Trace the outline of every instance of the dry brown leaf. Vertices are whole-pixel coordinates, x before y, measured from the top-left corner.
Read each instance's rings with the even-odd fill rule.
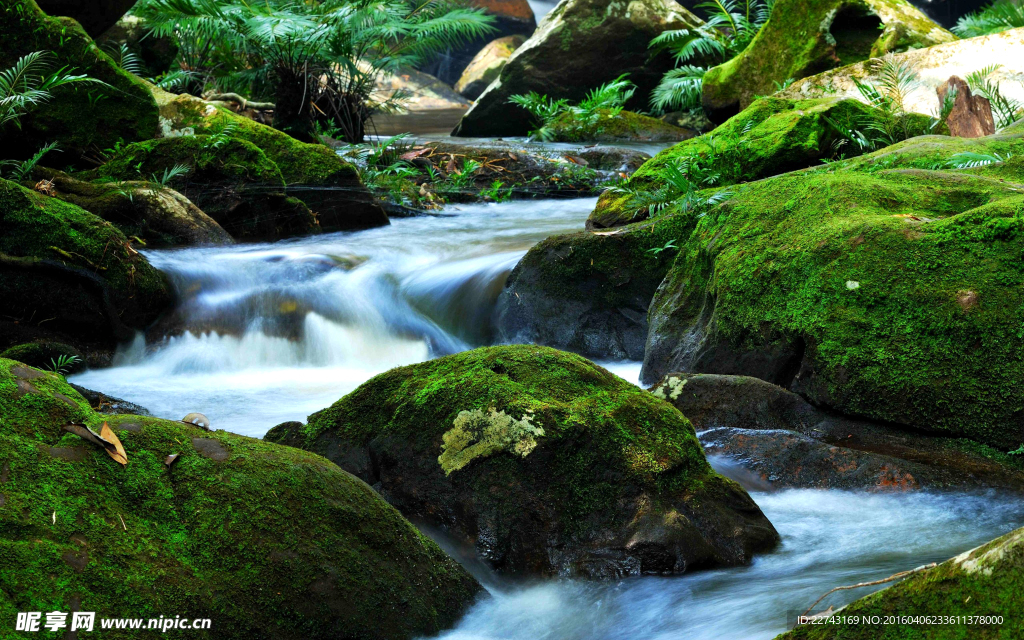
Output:
[[[83,439],[103,448],[106,449],[110,443],[104,442],[100,435],[94,432],[85,425],[72,423],[70,424],[64,425],[63,429],[68,432],[77,435]]]
[[[169,468],[178,460],[179,454],[175,453],[167,456],[164,461],[164,464]]]
[[[413,150],[401,155],[400,158],[401,160],[410,161],[419,157],[431,151],[431,149],[427,148],[421,148],[423,149]]]
[[[196,412],[192,412],[183,417],[182,422],[196,426],[197,426],[205,430],[210,430],[211,421],[204,414]]]
[[[446,173],[451,173],[456,172],[457,168],[457,164],[454,156],[452,156],[448,162],[446,166]]]
[[[122,444],[105,421],[101,426],[99,437],[106,441],[112,443],[112,446],[104,447],[109,456],[117,462],[127,467],[128,459]]]

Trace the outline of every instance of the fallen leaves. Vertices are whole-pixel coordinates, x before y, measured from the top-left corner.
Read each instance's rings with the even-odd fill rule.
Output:
[[[203,413],[193,412],[186,415],[181,421],[187,424],[198,426],[203,429],[209,431],[211,422]]]
[[[101,426],[99,434],[83,424],[71,423],[62,427],[65,431],[72,433],[91,443],[100,447],[114,460],[123,466],[127,466],[128,462],[126,451],[118,438],[110,428],[106,421]]]

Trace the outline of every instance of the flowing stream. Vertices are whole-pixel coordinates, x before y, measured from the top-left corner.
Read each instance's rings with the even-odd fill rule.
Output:
[[[492,342],[493,304],[510,270],[531,245],[552,234],[581,229],[595,199],[464,205],[435,216],[394,220],[390,227],[263,244],[147,252],[148,259],[172,278],[182,302],[168,324],[177,336],[147,347],[141,339],[119,351],[114,367],[73,376],[72,382],[141,404],[158,416],[177,419],[194,410],[207,414],[215,427],[258,438],[276,423],[300,419],[330,404],[379,371]],[[811,490],[755,491],[751,493],[784,538],[778,551],[758,557],[750,567],[699,572],[679,577],[643,577],[606,584],[561,580],[515,585],[481,573],[489,591],[444,639],[568,640],[702,638],[747,640],[772,637],[786,628],[787,620],[834,586],[876,579],[956,554],[1024,524],[1020,502],[994,495],[885,494]],[[614,371],[632,382],[638,378],[639,363],[606,363]],[[841,604],[866,593],[864,589],[836,594],[825,604]]]

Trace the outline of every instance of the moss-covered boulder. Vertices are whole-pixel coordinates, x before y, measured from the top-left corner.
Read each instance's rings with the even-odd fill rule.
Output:
[[[476,54],[463,71],[453,88],[468,100],[475,100],[498,76],[500,72],[514,51],[525,42],[526,38],[520,34],[494,39]]]
[[[156,248],[189,245],[206,245],[227,244],[234,241],[227,232],[183,195],[172,189],[148,181],[90,182],[76,179],[65,173],[38,167],[33,173],[33,181],[46,181],[48,195],[80,207],[112,223],[128,237],[142,241],[147,247]]]
[[[655,188],[667,182],[664,172],[666,165],[684,162],[699,166],[717,175],[716,185],[725,186],[754,180],[811,166],[838,153],[835,142],[843,140],[833,123],[855,127],[858,122],[870,115],[871,108],[855,100],[843,99],[789,100],[769,97],[760,99],[710,133],[687,140],[664,150],[648,161],[630,178],[630,186],[635,189]],[[608,228],[644,219],[648,212],[630,207],[631,196],[620,191],[612,190],[604,192],[587,223],[588,228]],[[859,150],[847,144],[841,149],[844,154],[855,154]]]
[[[317,455],[219,431],[207,432],[186,423],[129,415],[100,416],[61,378],[13,361],[0,359],[0,559],[0,616],[13,620],[17,611],[95,611],[99,617],[157,618],[170,612],[183,618],[211,618],[212,630],[197,637],[309,639],[320,638],[403,639],[432,634],[452,624],[480,588],[468,574],[362,482]],[[68,422],[84,423],[96,430],[106,421],[127,452],[127,467],[114,462],[103,449],[61,429]],[[103,636],[126,639],[139,633],[127,631]]]
[[[550,237],[531,248],[509,276],[496,305],[496,324],[499,340],[506,343],[540,344],[578,353],[591,358],[642,360],[648,331],[647,316],[651,299],[670,266],[680,240],[689,236],[696,220],[692,215],[674,213],[649,221],[623,227],[613,232],[581,232]]]
[[[565,111],[546,127],[551,136],[551,141],[566,142],[673,142],[689,139],[697,135],[694,131],[678,127],[656,118],[628,111],[602,109],[589,116],[581,116],[572,110]]]
[[[689,422],[675,408],[578,356],[535,345],[484,348],[392,370],[372,379],[330,407],[311,416],[306,427],[276,427],[266,438],[320,452],[371,484],[407,517],[424,519],[470,542],[497,570],[533,575],[581,575],[603,578],[644,573],[676,573],[703,566],[743,564],[755,553],[773,547],[779,536],[741,487],[715,473],[706,461]]]
[[[28,157],[46,142],[60,142],[60,148],[71,161],[77,153],[98,151],[112,147],[119,141],[130,142],[147,139],[157,135],[159,118],[156,103],[142,81],[117,67],[109,57],[99,49],[77,23],[67,18],[54,18],[46,15],[33,0],[10,0],[0,14],[0,68],[10,68],[21,56],[38,51],[53,51],[55,69],[66,66],[104,82],[109,86],[79,84],[60,87],[54,91],[52,100],[31,110],[21,121],[18,128],[7,127],[4,132],[5,157]],[[92,3],[73,3],[80,7]]]
[[[88,34],[94,37],[98,36],[114,25],[138,0],[92,0],[86,3],[79,0],[38,0],[39,6],[48,14],[52,16],[64,16],[74,19],[85,29]]]
[[[198,134],[227,136],[249,142],[258,147],[279,170],[286,187],[286,193],[303,201],[316,215],[319,228],[326,232],[361,229],[390,224],[388,217],[369,191],[362,183],[355,167],[325,145],[303,143],[285,133],[187,95],[174,95],[151,85],[151,89],[160,109],[161,132],[164,137],[187,136]]]
[[[890,53],[922,48],[953,41],[955,37],[905,0],[778,0],[768,21],[745,50],[731,60],[708,71],[703,81],[703,101],[705,110],[714,121],[720,122],[744,109],[758,96],[773,94],[788,80],[797,80],[834,68]]]
[[[1019,381],[1024,379],[1024,344],[1019,337],[1024,323],[1024,277],[1019,267],[1024,251],[1024,164],[1006,163],[970,170],[899,168],[900,157],[887,150],[838,165],[799,172],[743,185],[731,199],[700,220],[652,301],[643,379],[652,381],[670,371],[751,375],[793,389],[818,404],[851,414],[978,441],[1006,450],[1017,448],[1024,439],[1024,404]],[[992,147],[1024,151],[1024,137],[994,137]],[[967,141],[946,138],[948,147],[940,168],[948,165],[952,151],[969,142],[976,150],[987,140]],[[940,145],[941,138],[904,142],[905,148]]]
[[[936,90],[955,75],[962,78],[993,64],[999,65],[989,76],[990,81],[999,85],[1000,93],[1009,100],[1024,101],[1024,85],[1018,80],[1024,73],[1024,28],[1018,28],[987,36],[958,40],[921,49],[915,49],[893,55],[894,61],[911,69],[917,75],[917,81],[907,89],[903,104],[908,111],[931,115],[940,111]],[[856,86],[856,81],[877,85],[881,83],[881,70],[875,59],[862,62],[823,72],[797,81],[777,95],[781,97],[800,99],[830,96],[866,100]]]
[[[0,306],[1,326],[24,343],[38,336],[55,337],[79,347],[112,348],[117,341],[130,339],[136,330],[146,327],[173,303],[173,296],[166,278],[132,248],[124,234],[110,223],[78,207],[27,189],[12,182],[0,180]]]
[[[125,15],[99,36],[94,37],[96,44],[105,50],[116,50],[123,45],[132,53],[136,55],[143,66],[142,74],[146,77],[156,77],[171,70],[179,51],[176,39],[169,36],[156,36],[150,30],[152,25],[137,15]]]
[[[63,368],[64,373],[71,374],[83,370],[86,366],[83,353],[73,346],[54,341],[42,340],[36,342],[26,343],[12,346],[0,352],[0,358],[18,361],[40,369],[53,369],[59,360],[63,358],[69,363]],[[69,359],[76,359],[72,363]]]
[[[236,239],[275,239],[286,236],[311,234],[319,231],[316,217],[303,202],[285,194],[285,183],[279,168],[256,145],[236,137],[203,134],[156,139],[129,145],[118,152],[99,168],[78,175],[83,180],[148,181],[171,187],[185,196]]]
[[[1024,529],[1018,529],[997,539],[961,554],[934,567],[916,572],[905,580],[859,599],[843,608],[834,619],[817,624],[800,626],[790,632],[778,636],[775,640],[874,640],[880,638],[955,640],[966,638],[982,640],[999,640],[1024,636],[1024,612],[1020,605],[1020,594],[1024,586]],[[935,618],[962,617],[971,620],[937,624],[931,623]],[[897,625],[889,624],[893,616],[909,618]]]
[[[511,96],[535,91],[553,98],[566,98],[573,102],[581,101],[590,90],[625,74],[639,87],[627,107],[638,111],[646,108],[646,100],[665,72],[674,67],[671,57],[665,52],[652,58],[648,45],[651,40],[665,30],[692,28],[702,22],[673,0],[635,0],[628,3],[611,0],[568,0],[557,5],[543,20],[534,34],[511,55],[499,76],[477,100],[452,134],[472,137],[526,135],[533,126],[531,115],[521,108],[508,102]]]

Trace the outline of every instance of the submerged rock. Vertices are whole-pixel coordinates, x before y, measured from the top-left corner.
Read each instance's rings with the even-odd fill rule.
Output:
[[[154,248],[190,245],[212,245],[233,243],[231,236],[215,221],[184,196],[176,191],[151,182],[135,181],[111,182],[89,182],[76,179],[62,172],[39,168],[33,172],[33,179],[47,181],[48,195],[80,207],[116,225],[126,236],[140,239],[149,247]]]
[[[652,57],[648,46],[651,39],[666,30],[691,28],[702,22],[673,0],[636,0],[627,4],[609,0],[567,0],[558,4],[543,20],[534,34],[511,56],[498,77],[477,100],[456,128],[452,135],[473,137],[526,135],[533,126],[531,115],[519,106],[508,103],[510,96],[535,91],[553,98],[566,98],[574,102],[582,100],[589,91],[624,74],[637,86],[636,94],[626,107],[638,110],[646,108],[646,99],[665,73],[674,66],[671,57],[666,52]]]
[[[998,83],[1002,94],[1011,100],[1024,101],[1024,86],[1019,80],[1024,73],[1024,28],[1018,28],[991,35],[955,41],[893,55],[894,60],[911,68],[917,76],[917,81],[909,90],[904,102],[906,110],[924,114],[936,114],[940,108],[935,91],[952,76],[965,77],[995,63],[999,65],[989,77],[993,83]],[[802,99],[829,96],[864,100],[853,80],[875,84],[879,83],[880,75],[875,63],[869,60],[818,74],[796,82],[777,95],[792,99]]]
[[[406,639],[433,634],[452,625],[480,589],[475,580],[363,483],[317,455],[219,431],[209,432],[185,423],[131,415],[98,415],[61,377],[0,358],[0,522],[0,554],[19,570],[0,574],[4,616],[18,611],[87,610],[104,617],[156,618],[171,611],[185,618],[210,618],[217,638],[335,638]],[[61,429],[68,422],[84,423],[96,431],[106,421],[124,447],[129,463],[122,468],[100,447]]]
[[[669,373],[650,391],[670,402],[691,419],[707,454],[725,456],[738,461],[773,487],[864,489],[886,491],[926,489],[974,490],[991,487],[1024,493],[1024,464],[996,450],[961,439],[939,437],[849,417],[812,406],[799,395],[757,378],[708,374]]]
[[[710,133],[680,143],[662,151],[637,170],[629,182],[632,188],[659,187],[669,180],[664,174],[666,165],[686,162],[709,168],[717,174],[716,186],[725,186],[754,180],[811,166],[836,153],[835,143],[842,139],[834,123],[853,126],[871,113],[871,109],[858,101],[846,99],[789,100],[769,97],[760,99]],[[615,227],[646,218],[648,212],[629,208],[630,195],[615,191],[605,191],[587,222],[587,228],[596,229]],[[842,151],[854,156],[859,150],[846,145]]]
[[[145,328],[173,303],[173,295],[166,278],[132,247],[125,236],[110,223],[78,207],[41,194],[5,180],[0,180],[0,317],[0,325],[26,343],[38,337],[61,340],[83,350],[87,348],[112,349],[117,342],[131,339],[136,331]]]
[[[854,601],[836,612],[836,618],[818,624],[800,626],[775,640],[873,640],[887,636],[894,629],[899,629],[900,637],[938,640],[1015,638],[1024,635],[1024,620],[1019,603],[1020,586],[1024,576],[1024,529],[1018,529],[985,544],[965,552],[934,567],[921,569],[900,582]],[[968,617],[972,620],[938,624],[930,624],[931,620],[944,619],[948,617]],[[908,616],[908,620],[897,625],[889,624],[893,616]]]
[[[534,346],[483,348],[393,370],[375,377],[327,409],[312,415],[304,428],[278,428],[266,435],[271,440],[320,452],[369,483],[406,515],[445,528],[458,538],[470,541],[491,565],[502,572],[538,575],[574,575],[608,578],[645,573],[677,573],[704,566],[741,564],[777,543],[778,535],[748,495],[736,484],[711,471],[687,419],[674,408],[578,356]]]
[[[475,100],[498,76],[500,72],[516,49],[524,43],[526,38],[520,35],[514,35],[495,39],[478,52],[469,63],[454,86],[455,91],[470,100]]]
[[[889,53],[921,48],[954,41],[956,37],[904,0],[777,0],[768,21],[744,51],[731,60],[708,71],[703,80],[703,102],[705,110],[714,121],[721,122],[745,108],[759,96],[772,94],[788,81],[797,80],[834,68],[859,62]]]
[[[33,109],[19,120],[19,127],[8,127],[4,133],[5,158],[29,157],[47,142],[58,142],[61,151],[72,154],[111,148],[116,144],[152,138],[158,131],[158,111],[154,100],[141,80],[117,67],[110,58],[99,49],[77,23],[65,18],[52,18],[43,13],[34,0],[9,0],[0,14],[0,69],[10,68],[21,56],[38,51],[54,52],[53,69],[68,67],[102,81],[110,86],[71,85],[57,88],[53,93],[53,99]],[[54,4],[74,8],[85,13],[93,13],[118,4],[117,2],[87,3],[54,0]],[[115,7],[110,25],[125,13]],[[48,161],[60,154],[53,152]]]
[[[970,170],[903,168],[899,166],[948,166],[954,152],[963,149],[1024,149],[1020,135],[968,140],[935,137],[912,140],[880,152],[841,163],[771,178],[738,187],[735,195],[700,220],[653,299],[642,378],[651,382],[671,371],[749,375],[790,388],[813,402],[848,414],[956,437],[966,437],[1004,450],[1015,449],[1024,441],[1024,389],[1018,389],[1024,352],[1018,333],[1024,321],[1023,279],[1016,265],[1024,246],[1024,233],[1018,213],[1024,204],[1024,166],[1015,160]]]

